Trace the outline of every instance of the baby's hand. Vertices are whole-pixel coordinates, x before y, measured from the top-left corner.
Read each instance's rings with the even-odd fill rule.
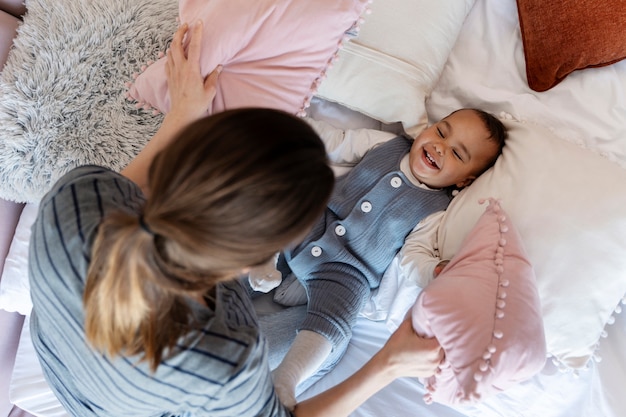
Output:
[[[275,270],[271,271],[258,271],[255,267],[255,270],[251,270],[249,277],[248,276],[250,285],[254,290],[266,293],[270,291],[279,286],[282,280],[280,272]]]
[[[282,280],[282,275],[276,268],[276,263],[277,255],[271,259],[267,263],[251,269],[249,273],[248,278],[251,287],[256,291],[260,291],[266,293],[279,286]]]
[[[449,260],[442,260],[444,261],[440,261],[434,269],[433,274],[435,278],[438,276],[449,262]]]

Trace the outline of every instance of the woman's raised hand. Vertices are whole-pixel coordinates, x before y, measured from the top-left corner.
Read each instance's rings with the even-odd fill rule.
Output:
[[[148,170],[155,156],[173,140],[186,126],[207,115],[211,110],[213,100],[216,94],[216,86],[221,67],[220,65],[206,77],[202,77],[200,65],[200,55],[202,36],[202,22],[197,22],[191,29],[188,24],[183,24],[176,32],[167,55],[166,71],[171,103],[171,109],[165,116],[160,128],[140,153],[120,172],[141,187],[145,195],[149,196],[148,177]],[[189,46],[186,54],[183,43],[189,41]]]
[[[381,350],[374,355],[364,366],[351,376],[332,388],[316,396],[297,404],[294,410],[294,415],[298,417],[347,416],[371,396],[397,378],[404,377],[429,377],[435,373],[444,356],[443,352],[437,340],[433,338],[428,339],[418,336],[412,327],[410,314],[391,336]]]
[[[216,88],[218,77],[222,69],[221,65],[216,68],[207,76],[203,77],[201,72],[200,57],[203,26],[202,22],[198,21],[191,26],[186,23],[182,24],[174,35],[171,45],[167,52],[167,59],[166,70],[171,106],[170,113],[177,113],[179,120],[186,120],[190,123],[205,116],[211,112],[213,100],[216,94]],[[189,43],[186,54],[184,43]]]

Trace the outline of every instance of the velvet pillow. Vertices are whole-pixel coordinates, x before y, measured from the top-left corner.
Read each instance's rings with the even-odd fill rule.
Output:
[[[526,71],[529,86],[536,91],[545,91],[555,86],[573,71],[586,68],[605,66],[626,58],[626,9],[623,2],[617,2],[590,0],[566,0],[558,2],[548,2],[541,0],[517,0],[519,18],[526,62]]]
[[[527,258],[521,238],[498,201],[492,199],[487,208],[464,241],[459,251],[436,279],[421,292],[412,310],[413,327],[419,335],[437,338],[445,353],[445,358],[436,375],[424,380],[427,391],[424,401],[448,404],[469,403],[484,399],[534,375],[543,368],[546,358],[546,347],[539,298],[533,269]]]
[[[201,72],[206,75],[220,63],[224,67],[218,82],[217,94],[213,106],[213,112],[240,107],[255,106],[276,108],[295,114],[303,111],[308,105],[311,94],[315,91],[328,64],[333,58],[347,31],[357,23],[368,2],[364,0],[210,0],[179,0],[180,21],[192,23],[201,18],[204,24],[203,41],[201,55]],[[138,75],[129,90],[129,97],[137,101],[139,106],[150,107],[164,113],[169,111],[170,105],[165,69],[165,58],[160,58]]]

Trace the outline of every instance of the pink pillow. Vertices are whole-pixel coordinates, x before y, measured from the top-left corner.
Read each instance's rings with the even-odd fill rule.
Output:
[[[425,397],[426,402],[434,401],[445,404],[469,403],[476,402],[531,377],[543,368],[546,357],[546,346],[538,293],[533,269],[527,258],[520,236],[497,200],[489,199],[489,205],[465,240],[460,250],[436,279],[421,292],[412,310],[413,327],[419,335],[437,338],[445,353],[445,359],[436,375],[423,381],[428,391]]]
[[[179,0],[180,21],[192,23],[202,18],[204,25],[201,70],[206,76],[220,63],[224,68],[219,80],[217,93],[213,106],[213,112],[234,108],[254,106],[275,108],[296,114],[306,108],[329,63],[334,57],[347,31],[357,23],[367,4],[367,0]],[[165,58],[161,58],[156,62],[150,65],[136,79],[129,89],[129,98],[136,100],[139,106],[150,107],[165,113],[169,111],[170,105],[165,72]]]

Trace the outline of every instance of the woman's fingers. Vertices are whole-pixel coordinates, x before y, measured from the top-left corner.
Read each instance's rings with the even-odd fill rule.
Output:
[[[427,377],[435,373],[444,355],[443,351],[435,338],[423,338],[416,334],[412,326],[410,317],[402,322],[399,327],[391,336],[384,348],[387,348],[390,355],[390,361],[393,365],[398,376],[404,376]]]
[[[183,45],[183,40],[189,29],[189,26],[186,22],[179,27],[175,33],[172,41],[168,50],[168,55],[170,55],[174,63],[179,62],[185,60],[185,55]]]
[[[207,76],[203,76],[201,66],[202,33],[203,23],[199,21],[192,25],[184,23],[175,33],[167,53],[166,72],[171,107],[170,112],[175,111],[181,114],[185,114],[187,119],[191,121],[204,116],[212,111],[212,103],[217,91],[218,78],[222,69],[221,65],[216,68]]]
[[[213,99],[215,97],[217,90],[217,82],[220,74],[222,70],[222,66],[218,65],[205,79],[204,84],[204,88],[206,93],[210,98],[209,104],[207,109],[208,113],[212,113],[212,109]]]
[[[201,53],[201,44],[203,32],[203,24],[201,20],[198,20],[194,25],[192,30],[187,57],[187,60],[193,63],[199,62]]]
[[[207,90],[207,92],[212,89],[215,90],[219,76],[222,71],[222,65],[218,65],[205,79],[204,84],[205,90]]]

